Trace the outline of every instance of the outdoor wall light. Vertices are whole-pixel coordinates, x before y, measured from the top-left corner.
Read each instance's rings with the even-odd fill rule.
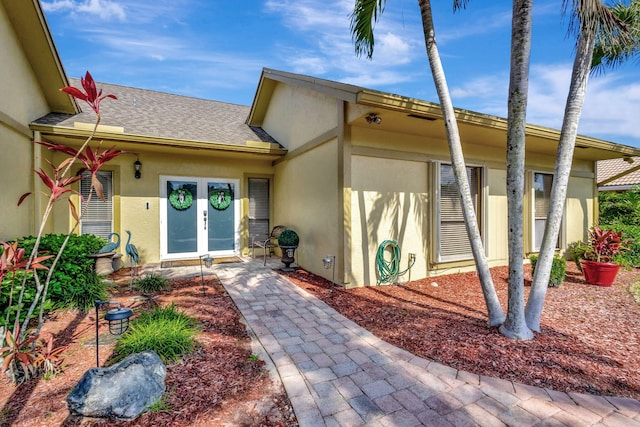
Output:
[[[108,311],[105,316],[105,320],[107,320],[109,325],[109,332],[113,335],[121,335],[129,328],[129,318],[133,315],[133,311],[127,307],[122,307],[120,302],[103,301],[97,300],[95,301],[96,317],[96,366],[100,368],[99,359],[99,310],[102,305],[114,305],[117,307]]]
[[[209,254],[204,254],[199,256],[200,260],[201,274],[201,282],[203,294],[205,293],[206,289],[204,283],[203,267],[203,262],[205,267],[210,268],[213,263],[214,259],[212,256],[211,258]]]
[[[326,255],[326,256],[323,260],[323,264],[325,269],[332,269],[332,291],[335,284],[335,259],[336,259],[335,255]]]
[[[368,124],[377,124],[377,125],[381,124],[382,120],[382,118],[377,114],[379,113],[371,112],[365,118]]]
[[[142,164],[139,160],[138,158],[137,158],[133,165],[134,165],[134,169],[135,171],[134,175],[136,179],[140,179],[141,177],[141,170]]]

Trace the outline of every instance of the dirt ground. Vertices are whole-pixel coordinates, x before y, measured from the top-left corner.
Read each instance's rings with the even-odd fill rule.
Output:
[[[603,287],[585,284],[582,276],[573,263],[567,263],[566,281],[559,288],[548,288],[541,325],[541,333],[536,333],[534,340],[517,342],[503,337],[496,328],[488,329],[485,304],[475,272],[431,278],[402,285],[382,286],[330,291],[331,283],[300,271],[286,274],[294,283],[320,298],[335,309],[384,340],[418,355],[464,371],[561,391],[630,397],[640,400],[640,308],[629,291],[629,286],[640,279],[640,270],[627,271],[621,270],[613,287]],[[504,310],[507,299],[507,268],[492,268],[492,277]],[[526,266],[526,283],[531,284],[530,266]]]
[[[408,283],[346,290],[332,287],[330,282],[301,270],[285,274],[297,285],[310,292],[383,339],[415,354],[466,371],[557,390],[640,398],[640,309],[628,290],[629,285],[640,278],[639,271],[621,271],[613,287],[601,287],[585,284],[579,272],[570,264],[565,284],[558,288],[549,288],[542,320],[542,330],[532,341],[516,342],[505,338],[495,329],[488,328],[483,299],[475,273],[451,275]],[[264,368],[264,363],[251,357],[250,341],[237,309],[218,281],[210,275],[202,286],[199,277],[172,281],[172,289],[158,293],[153,301],[159,304],[174,303],[202,322],[198,350],[167,370],[167,409],[143,415],[131,423],[81,419],[71,416],[66,409],[66,396],[85,371],[95,365],[95,313],[58,312],[46,323],[46,331],[55,335],[56,345],[68,345],[62,373],[48,380],[34,380],[17,388],[5,378],[0,378],[0,426],[113,425],[144,426],[297,426],[289,400],[279,384],[273,384]],[[129,290],[126,278],[114,291],[113,299],[138,311],[148,304]],[[103,320],[100,331],[100,365],[106,364],[114,345]],[[506,268],[495,268],[492,273],[501,303],[506,307]]]

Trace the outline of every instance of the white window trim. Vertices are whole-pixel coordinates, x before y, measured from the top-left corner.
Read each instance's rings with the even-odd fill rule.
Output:
[[[446,256],[442,256],[440,252],[440,231],[441,225],[440,214],[440,189],[441,185],[440,180],[440,171],[442,165],[452,165],[452,162],[440,161],[433,161],[433,171],[434,207],[435,216],[434,225],[435,232],[433,236],[432,242],[434,250],[436,263],[441,263],[473,260],[473,255]],[[479,169],[479,177],[480,181],[478,191],[478,200],[480,211],[475,213],[479,220],[478,225],[482,238],[485,255],[487,257],[487,237],[486,239],[487,220],[486,209],[488,200],[487,181],[488,183],[487,169],[484,165],[474,164],[465,164],[466,167]],[[466,234],[466,227],[464,231]]]
[[[536,174],[554,175],[554,171],[535,170],[531,170],[530,175],[530,225],[530,252],[534,253],[538,253],[540,249],[535,243],[536,230],[535,221],[536,220],[535,213],[535,191],[534,186]],[[564,206],[558,238],[558,245],[555,250],[565,248],[566,234],[566,197]],[[548,219],[548,213],[546,218]]]

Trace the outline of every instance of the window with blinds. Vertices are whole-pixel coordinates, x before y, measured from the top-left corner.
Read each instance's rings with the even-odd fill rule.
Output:
[[[551,194],[551,190],[553,182],[553,175],[544,173],[533,173],[533,195],[534,199],[533,226],[533,251],[539,251],[542,241],[550,207]],[[556,248],[559,248],[559,238],[556,244]]]
[[[248,206],[249,232],[249,236],[268,236],[270,232],[269,203],[269,178],[249,178],[248,183],[249,207]]]
[[[109,234],[113,231],[113,205],[112,201],[113,197],[112,172],[108,171],[97,171],[97,177],[103,187],[104,196],[106,201],[102,201],[91,187],[91,173],[87,172],[83,173],[83,177],[80,183],[80,192],[84,201],[89,201],[86,211],[82,218],[81,229],[81,234],[91,234],[102,237],[108,238]],[[91,199],[89,200],[90,191],[93,192]]]
[[[460,196],[451,165],[440,164],[440,173],[438,211],[439,215],[438,222],[439,227],[438,244],[438,260],[442,262],[471,259],[473,257],[470,244],[466,230]],[[473,167],[466,168],[475,211],[478,216],[480,177],[481,168]]]

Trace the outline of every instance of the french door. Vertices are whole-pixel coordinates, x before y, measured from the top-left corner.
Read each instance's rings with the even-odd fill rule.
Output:
[[[238,195],[239,187],[239,180],[229,179],[170,176],[161,176],[161,203],[160,207],[161,221],[161,259],[195,258],[206,253],[214,256],[238,255],[240,238],[239,229],[240,207]]]

